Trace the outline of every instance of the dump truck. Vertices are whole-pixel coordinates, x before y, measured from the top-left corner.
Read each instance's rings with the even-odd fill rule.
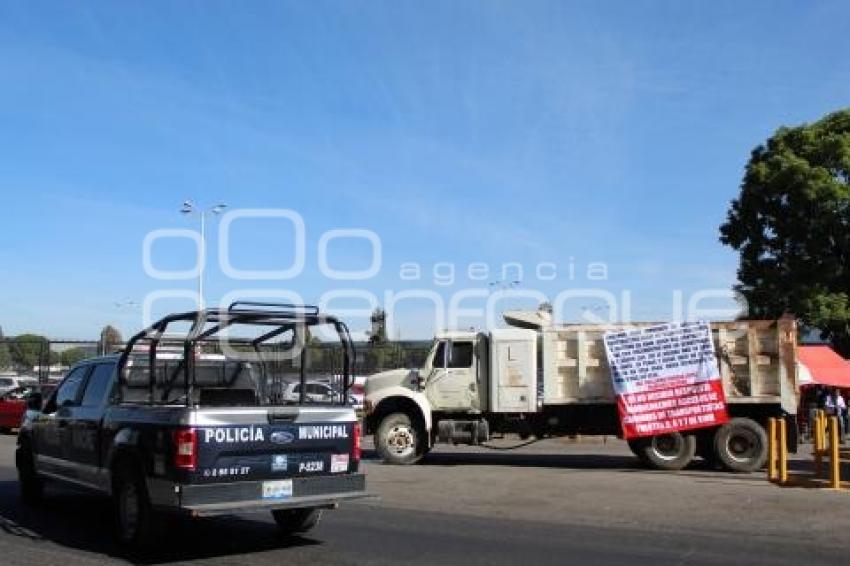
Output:
[[[623,436],[604,340],[605,333],[658,323],[608,324],[553,324],[551,312],[543,311],[510,311],[502,314],[509,327],[486,332],[449,331],[438,334],[422,368],[385,371],[368,377],[365,389],[365,433],[373,434],[376,450],[385,463],[415,464],[438,443],[482,445],[495,436],[516,435],[521,439],[582,435]],[[733,472],[749,472],[763,467],[767,456],[766,423],[772,416],[789,420],[788,431],[795,431],[798,396],[796,353],[797,327],[793,317],[776,320],[740,320],[709,323],[729,420],[721,425],[629,439],[629,447],[642,462],[657,469],[678,470],[688,465],[697,456]],[[796,434],[789,435],[789,449],[796,450]]]

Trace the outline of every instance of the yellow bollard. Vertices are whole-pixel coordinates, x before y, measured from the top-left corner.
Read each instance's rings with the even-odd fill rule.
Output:
[[[830,474],[830,487],[833,489],[840,489],[841,485],[840,472],[839,439],[839,430],[837,416],[831,416],[829,419],[829,440]]]
[[[778,479],[777,460],[777,424],[776,419],[771,417],[768,421],[769,427],[769,443],[768,447],[769,451],[768,460],[769,458],[768,477],[769,481],[774,482]]]
[[[778,420],[779,430],[778,452],[779,456],[779,482],[784,485],[788,482],[787,451],[787,424],[786,419],[782,418]]]
[[[813,435],[813,452],[815,468],[815,474],[819,476],[822,472],[822,465],[820,437],[820,411],[815,411],[814,419],[812,427]]]
[[[823,457],[825,453],[825,416],[823,410],[817,410],[815,416],[814,433],[814,444],[815,472],[819,477],[823,472]]]

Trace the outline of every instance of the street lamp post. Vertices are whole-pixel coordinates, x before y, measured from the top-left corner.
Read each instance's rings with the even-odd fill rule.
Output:
[[[183,203],[180,212],[185,215],[198,214],[200,218],[200,240],[201,244],[200,249],[201,260],[198,277],[198,294],[199,310],[203,310],[205,306],[204,295],[204,273],[206,261],[206,248],[205,231],[206,215],[210,213],[217,215],[221,214],[228,205],[222,203],[206,208],[199,208],[192,201],[187,199]]]

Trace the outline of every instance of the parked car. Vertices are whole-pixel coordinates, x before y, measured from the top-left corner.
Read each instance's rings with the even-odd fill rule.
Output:
[[[53,389],[35,385],[24,385],[3,393],[0,397],[0,433],[7,434],[13,429],[18,428],[27,409],[27,399],[35,393],[46,395]]]
[[[18,376],[10,376],[6,375],[4,376],[0,376],[0,395],[4,394],[13,390],[21,386]]]
[[[327,404],[336,402],[341,398],[341,394],[335,389],[331,385],[319,382],[306,382],[304,386],[305,397],[304,401],[307,403],[322,403]],[[287,383],[283,391],[283,399],[285,403],[296,403],[300,402],[301,386],[299,382]],[[357,406],[358,401],[354,396],[349,394],[347,405]]]

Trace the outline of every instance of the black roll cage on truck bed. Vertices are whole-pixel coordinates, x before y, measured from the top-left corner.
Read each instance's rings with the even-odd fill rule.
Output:
[[[235,301],[226,309],[216,308],[172,314],[161,319],[129,339],[118,360],[118,402],[123,402],[123,390],[128,384],[128,373],[132,352],[137,345],[147,343],[148,391],[148,404],[156,404],[156,365],[160,346],[182,347],[182,357],[168,380],[173,383],[181,372],[185,391],[185,404],[190,406],[196,382],[195,375],[198,345],[225,343],[237,347],[250,347],[262,361],[261,345],[291,330],[294,334],[294,346],[300,347],[301,362],[299,366],[299,404],[305,404],[305,365],[307,327],[328,324],[333,326],[339,338],[343,353],[342,368],[342,390],[337,404],[345,405],[348,401],[354,350],[349,330],[345,323],[332,316],[320,314],[317,306],[251,301]],[[270,327],[268,331],[255,338],[223,337],[221,331],[238,324]],[[189,321],[192,325],[185,336],[178,337],[165,335],[170,324]]]

